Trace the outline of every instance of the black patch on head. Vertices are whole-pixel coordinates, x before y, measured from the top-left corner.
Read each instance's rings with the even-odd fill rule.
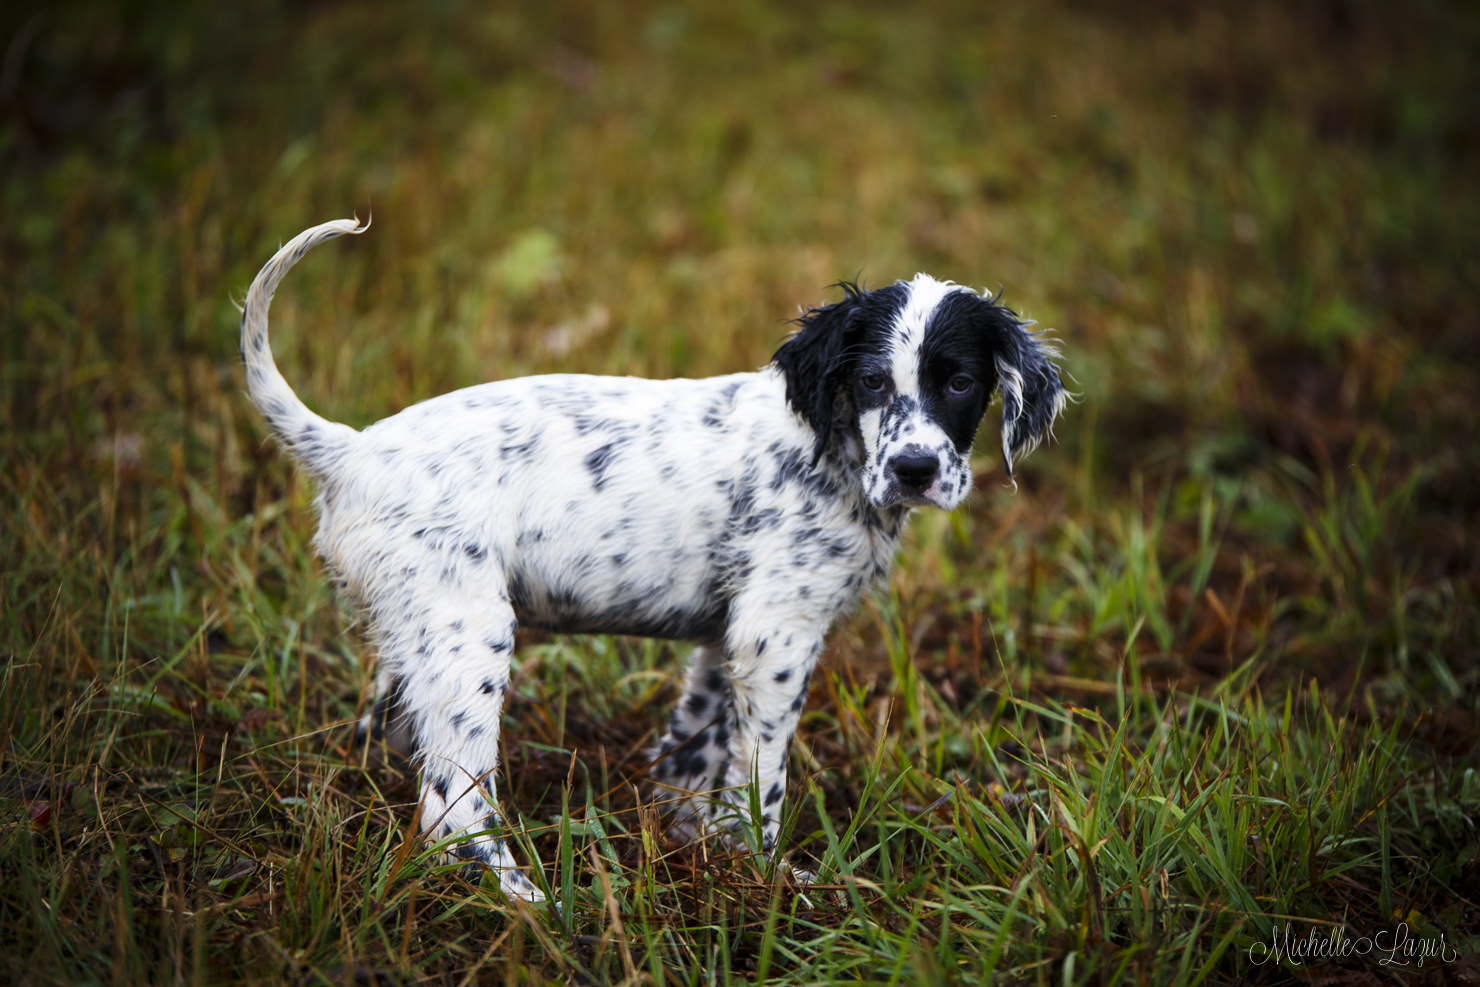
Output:
[[[1010,422],[1003,454],[1004,469],[1010,477],[1014,460],[1048,431],[1062,400],[1063,387],[1057,367],[1052,363],[1039,335],[1027,331],[1015,312],[991,298],[963,291],[947,294],[931,314],[920,350],[919,376],[925,413],[945,430],[959,454],[967,455],[988,402],[997,389],[1002,388],[1004,421]],[[1022,403],[1004,383],[998,370],[998,361],[1017,370],[1022,379]],[[951,382],[961,375],[971,377],[975,385],[964,394],[951,394]]]
[[[834,430],[840,423],[835,420],[838,390],[851,386],[860,362],[870,353],[884,353],[882,340],[909,296],[902,282],[871,292],[850,281],[837,284],[844,292],[844,299],[835,304],[812,309],[795,321],[801,328],[778,349],[772,360],[786,377],[788,405],[812,427],[816,436],[812,462],[818,461],[831,444]]]
[[[970,450],[982,417],[998,382],[994,356],[1012,316],[988,299],[967,291],[955,291],[946,295],[929,316],[919,354],[918,370],[922,411],[946,432],[957,452],[964,455]],[[952,385],[964,377],[973,383],[964,393],[953,393]]]

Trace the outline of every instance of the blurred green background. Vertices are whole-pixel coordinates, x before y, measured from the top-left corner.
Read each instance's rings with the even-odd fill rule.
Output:
[[[40,790],[23,779],[109,766],[97,732],[120,683],[151,698],[131,758],[173,765],[192,758],[179,731],[245,722],[293,736],[347,722],[367,695],[370,659],[311,557],[311,500],[244,401],[234,302],[280,242],[327,218],[374,215],[368,234],[319,249],[291,275],[272,309],[276,359],[299,394],[322,415],[361,427],[424,398],[476,382],[547,371],[702,377],[765,364],[798,310],[854,275],[876,285],[921,271],[993,291],[1060,339],[1078,400],[1010,488],[984,428],[977,495],[957,514],[919,516],[892,587],[837,632],[826,666],[858,685],[859,710],[894,693],[887,628],[896,625],[937,701],[961,710],[994,671],[1052,694],[1094,700],[1121,674],[1185,691],[1306,686],[1471,765],[1477,730],[1480,452],[1480,18],[1473,3],[1267,2],[581,3],[243,2],[8,3],[0,12],[0,588],[6,668],[0,760],[11,798]],[[660,716],[658,702],[572,733],[635,738]],[[509,711],[529,731],[549,682],[531,677],[532,704]],[[674,667],[627,642],[624,662]],[[567,643],[525,634],[529,653]]]
[[[1265,658],[1279,666],[1294,638],[1337,635],[1317,672],[1334,676],[1385,634],[1366,671],[1386,671],[1396,653],[1405,593],[1471,601],[1475,585],[1477,282],[1480,278],[1476,13],[1463,5],[960,4],[676,5],[262,4],[10,5],[4,14],[3,256],[4,403],[12,572],[60,530],[112,557],[122,524],[145,524],[193,488],[193,510],[229,522],[290,483],[241,399],[234,300],[279,242],[328,217],[374,214],[374,233],[317,253],[289,282],[273,313],[279,363],[306,401],[328,417],[363,426],[425,397],[476,382],[552,370],[692,377],[760,366],[788,331],[785,321],[844,276],[880,283],[921,271],[992,290],[1060,338],[1079,395],[1052,445],[1029,464],[1022,493],[1003,500],[1001,475],[986,472],[971,518],[1014,516],[1003,537],[1020,554],[1066,519],[1093,533],[1105,528],[1104,498],[1141,496],[1146,512],[1186,525],[1157,550],[1168,567],[1187,555],[1205,493],[1215,498],[1213,536],[1225,540],[1210,583],[1221,598],[1259,589],[1270,630],[1280,603],[1304,613]],[[1474,636],[1434,643],[1446,663],[1466,663]],[[1170,624],[1204,601],[1167,599]],[[1191,658],[1164,633],[1154,653]],[[12,617],[27,590],[8,584]]]

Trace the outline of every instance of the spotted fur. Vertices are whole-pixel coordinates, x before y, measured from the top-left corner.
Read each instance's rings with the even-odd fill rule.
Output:
[[[886,579],[907,513],[919,505],[954,509],[971,489],[970,451],[980,420],[999,385],[1004,392],[1004,462],[1008,467],[1049,429],[1063,402],[1063,388],[1044,344],[994,299],[923,275],[873,291],[845,284],[843,301],[808,311],[769,367],[697,381],[556,375],[487,383],[428,400],[359,432],[316,416],[294,394],[273,363],[266,330],[271,295],[287,271],[316,243],[364,228],[341,220],[308,230],[285,245],[254,280],[246,299],[241,341],[251,398],[288,451],[317,480],[320,525],[315,544],[346,597],[363,610],[381,662],[380,694],[362,729],[412,753],[421,769],[422,819],[431,839],[453,838],[451,858],[493,871],[508,892],[531,900],[540,896],[500,838],[494,784],[500,724],[518,623],[560,632],[640,635],[697,642],[684,690],[652,767],[657,782],[686,796],[675,827],[690,833],[751,825],[749,785],[759,784],[764,848],[772,848],[784,799],[788,751],[829,626],[870,586]]]

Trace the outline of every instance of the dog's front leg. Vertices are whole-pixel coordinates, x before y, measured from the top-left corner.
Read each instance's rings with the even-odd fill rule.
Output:
[[[768,854],[775,846],[785,794],[789,751],[806,699],[811,675],[822,649],[826,623],[792,616],[773,599],[760,606],[738,608],[732,617],[727,650],[730,658],[733,722],[730,739],[730,757],[724,773],[721,818],[716,820],[733,831],[754,826],[750,806],[751,785],[756,783],[761,811],[759,848]]]
[[[458,839],[449,852],[449,861],[463,861],[480,872],[485,866],[493,871],[505,892],[534,902],[543,896],[517,866],[498,830],[502,828],[494,800],[501,712],[508,687],[516,621],[507,601],[493,597],[463,598],[456,594],[444,594],[412,620],[414,631],[402,645],[395,670],[408,720],[414,725],[416,754],[421,771],[422,827],[430,840]]]

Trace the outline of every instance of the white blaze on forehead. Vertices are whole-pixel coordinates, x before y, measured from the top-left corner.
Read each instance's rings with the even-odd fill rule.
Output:
[[[918,395],[920,388],[918,376],[919,354],[926,328],[932,314],[943,299],[950,294],[971,290],[948,281],[939,281],[925,274],[917,274],[907,286],[908,292],[907,302],[895,319],[891,347],[891,369],[896,393]]]

